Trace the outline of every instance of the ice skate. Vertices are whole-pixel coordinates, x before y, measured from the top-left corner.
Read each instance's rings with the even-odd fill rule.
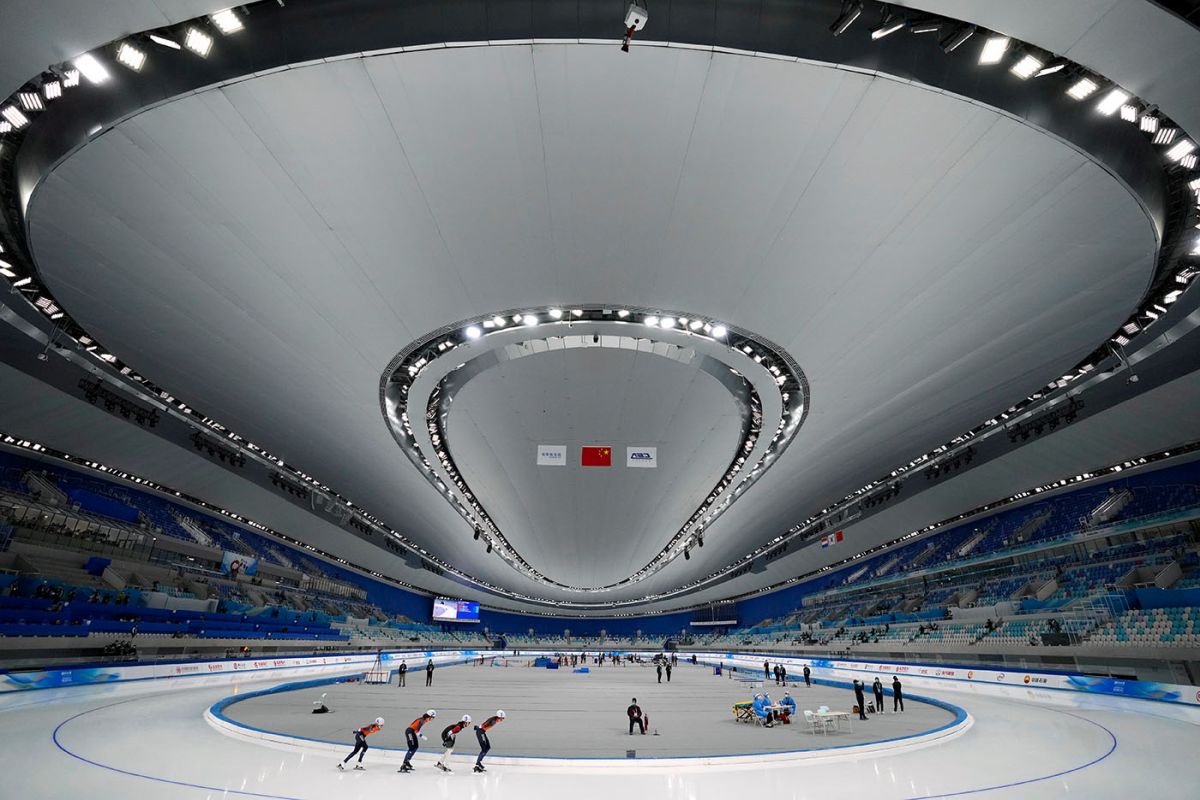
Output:
[[[447,766],[440,762],[437,762],[435,766],[444,772],[448,773],[452,773],[452,770]]]
[[[336,766],[339,771],[344,771],[344,766],[343,764],[339,762]]]
[[[473,772],[478,773],[482,773],[486,772],[485,768],[481,765],[477,764],[474,767]]]
[[[365,771],[365,767],[363,765],[359,764],[354,766],[354,770],[357,771]]]

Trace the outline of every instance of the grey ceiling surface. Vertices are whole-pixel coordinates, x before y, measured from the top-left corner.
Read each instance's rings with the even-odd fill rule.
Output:
[[[731,394],[720,382],[694,364],[684,364],[652,353],[587,347],[582,350],[558,350],[501,363],[472,380],[454,398],[447,431],[451,452],[471,488],[513,545],[537,569],[547,575],[571,575],[581,586],[602,586],[620,581],[647,564],[665,544],[665,539],[697,509],[731,462],[740,441],[742,418]],[[612,446],[614,467],[580,467],[580,447],[586,444]],[[539,443],[568,446],[568,466],[537,466],[532,456]],[[657,468],[624,468],[627,446],[657,446]]]
[[[676,562],[641,587],[669,587],[706,572],[889,467],[969,427],[1071,367],[1125,317],[1148,282],[1155,248],[1151,225],[1131,196],[1109,175],[1055,139],[975,104],[886,79],[819,66],[684,50],[644,49],[635,61],[608,47],[554,46],[455,49],[347,60],[273,74],[173,101],[108,131],[61,165],[34,197],[29,222],[38,262],[56,295],[113,353],[197,407],[332,486],[464,570],[517,589],[555,597],[482,552],[463,523],[396,450],[378,411],[378,376],[395,351],[424,332],[468,316],[521,305],[587,302],[657,306],[704,314],[757,331],[787,348],[809,375],[812,415],[783,459],[710,532],[702,558]],[[706,431],[700,426],[661,437],[673,451],[688,451]],[[567,565],[555,580],[577,583],[585,574]]]

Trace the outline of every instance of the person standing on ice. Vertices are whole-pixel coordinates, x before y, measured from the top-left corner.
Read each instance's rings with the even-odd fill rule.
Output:
[[[442,732],[442,744],[446,748],[442,759],[437,762],[435,766],[447,773],[452,772],[448,765],[449,758],[453,751],[455,744],[457,734],[469,726],[472,720],[469,714],[464,714],[460,720],[452,725],[445,728]]]
[[[383,717],[377,717],[373,723],[358,729],[354,732],[355,742],[354,748],[350,754],[346,756],[343,762],[338,763],[337,767],[340,771],[344,771],[344,766],[354,755],[358,754],[358,762],[355,766],[354,770],[364,770],[362,763],[363,758],[368,749],[366,737],[382,729],[384,722]]]

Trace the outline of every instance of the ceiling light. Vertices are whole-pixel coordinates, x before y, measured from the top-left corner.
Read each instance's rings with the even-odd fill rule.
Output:
[[[1010,71],[1022,79],[1027,79],[1039,71],[1043,68],[1043,62],[1036,58],[1030,55],[1025,55],[1011,67]]]
[[[48,101],[50,100],[57,99],[62,96],[62,83],[58,80],[51,80],[43,84],[43,93]]]
[[[1180,164],[1185,168],[1190,170],[1195,168],[1199,162],[1196,153],[1191,153],[1186,155],[1180,160]]]
[[[622,309],[617,311],[618,318],[624,319],[628,317],[630,313],[628,310]]]
[[[1138,119],[1138,110],[1136,106],[1126,104],[1121,106],[1120,112],[1120,116],[1123,121],[1130,122],[1136,122]]]
[[[40,93],[36,92],[19,92],[17,95],[22,107],[27,111],[40,111],[44,109],[44,105]]]
[[[243,24],[232,9],[225,9],[210,15],[211,21],[220,29],[223,34],[229,34],[237,32],[244,28]]]
[[[523,314],[518,313],[512,316],[512,321],[515,323],[520,324],[523,318]]]
[[[123,42],[119,47],[117,53],[117,61],[122,64],[135,71],[140,71],[144,65],[146,60],[146,54],[142,51],[127,42]]]
[[[161,46],[176,50],[181,50],[181,45],[173,40],[154,34],[149,34],[149,39],[153,42]]]
[[[1068,95],[1077,100],[1083,100],[1098,90],[1099,86],[1095,82],[1088,78],[1081,78],[1066,91]]]
[[[13,125],[6,120],[0,120],[0,134],[5,134],[10,133],[13,129]]]
[[[526,313],[520,321],[525,325],[530,327],[538,325],[539,319],[535,314]]]
[[[884,20],[871,31],[871,39],[876,40],[881,39],[891,34],[904,27],[905,23],[905,19],[895,16]]]
[[[581,309],[574,309],[570,312],[573,316],[578,317],[582,316],[583,312]]]
[[[1009,46],[1010,42],[1009,37],[1003,36],[993,36],[987,40],[981,50],[978,62],[981,65],[988,65],[995,64],[1001,61]]]
[[[109,79],[109,74],[107,70],[96,57],[89,53],[86,53],[74,60],[73,64],[88,81],[94,84],[101,84]]]
[[[10,123],[14,129],[20,129],[29,123],[29,119],[15,106],[9,105],[0,110],[0,115]]]
[[[720,324],[716,324],[712,329],[711,334],[714,338],[723,338],[726,336],[727,332],[726,326]]]
[[[1140,120],[1139,126],[1142,131],[1148,133],[1154,133],[1158,131],[1159,127],[1159,123],[1158,118],[1148,114],[1143,114]]]
[[[1112,116],[1129,98],[1129,94],[1119,89],[1112,89],[1097,105],[1096,110],[1101,114],[1107,116]]]
[[[654,315],[649,315],[644,318],[645,324],[649,326],[655,326],[659,323],[659,318]]]
[[[492,318],[492,323],[498,327],[502,327],[506,324],[506,320],[502,316],[497,315]]]
[[[1068,63],[1064,60],[1059,60],[1041,69],[1034,77],[1038,78],[1053,74],[1065,69]]]
[[[676,325],[676,320],[674,317],[666,316],[660,319],[660,326],[665,329],[672,328]]]
[[[1168,145],[1172,143],[1178,133],[1178,129],[1171,127],[1161,127],[1152,140],[1154,144],[1161,145]]]
[[[976,29],[974,25],[962,25],[953,32],[940,43],[943,50],[947,53],[951,53],[967,41],[975,33]]]
[[[482,334],[482,329],[476,325],[471,325],[464,331],[468,339],[478,339]]]
[[[929,21],[913,23],[909,27],[909,31],[915,34],[934,33],[940,31],[942,24],[940,21],[931,20]]]
[[[698,330],[702,327],[703,323],[701,320],[692,320],[689,325],[689,328],[694,331]]]
[[[184,46],[188,49],[202,57],[206,57],[210,52],[213,42],[211,37],[196,28],[189,28],[185,35]]]
[[[557,320],[562,318],[563,313],[559,308],[551,308],[548,313],[552,318]]]
[[[830,31],[834,36],[838,36],[845,32],[862,13],[863,9],[862,3],[857,1],[844,0],[842,6],[842,12],[830,27]]]
[[[1166,156],[1170,159],[1176,161],[1180,161],[1186,156],[1195,150],[1196,146],[1193,142],[1187,139],[1183,139],[1168,150]]]

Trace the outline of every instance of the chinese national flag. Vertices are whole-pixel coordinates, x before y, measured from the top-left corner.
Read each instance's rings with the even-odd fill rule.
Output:
[[[611,467],[612,461],[612,456],[611,447],[607,446],[584,446],[582,450],[581,464],[585,467]]]

